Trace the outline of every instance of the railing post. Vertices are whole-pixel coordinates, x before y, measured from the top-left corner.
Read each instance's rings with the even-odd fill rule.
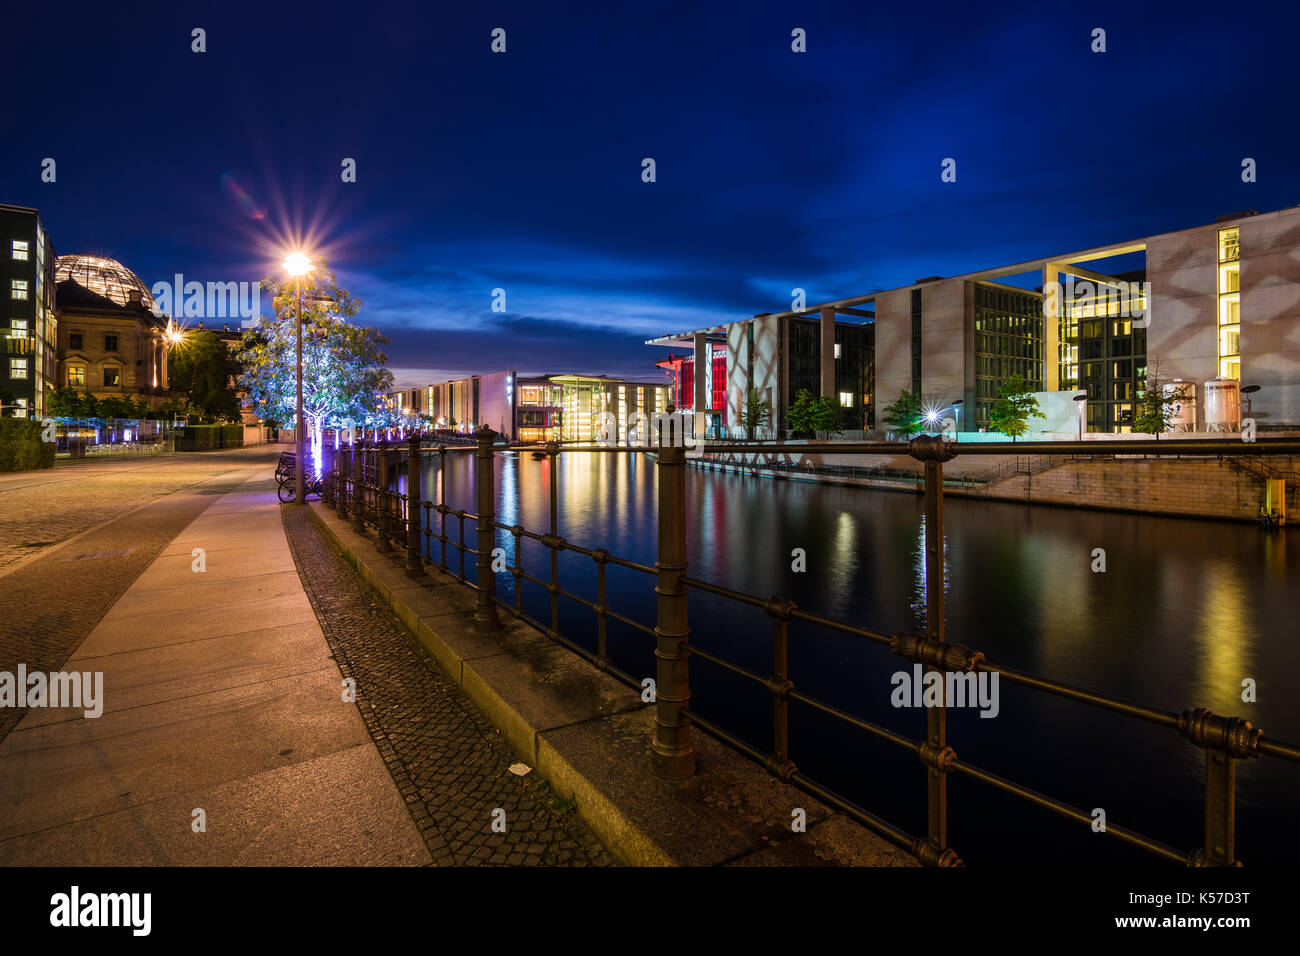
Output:
[[[376,452],[375,483],[376,487],[376,528],[377,532],[376,547],[380,553],[391,553],[393,549],[390,538],[391,526],[391,508],[392,498],[387,487],[390,479],[390,455],[388,441],[385,437],[379,441]]]
[[[685,778],[695,774],[695,758],[688,718],[684,712],[689,702],[687,591],[683,579],[688,568],[685,526],[685,448],[675,443],[674,423],[669,419],[669,444],[662,443],[662,422],[656,469],[658,473],[658,527],[656,655],[656,711],[652,758],[656,773],[667,778]]]
[[[364,533],[365,494],[363,484],[363,477],[365,452],[363,446],[355,445],[353,451],[353,490],[351,504],[353,530],[359,534]]]
[[[766,604],[765,609],[773,621],[773,677],[768,683],[768,689],[773,697],[773,757],[768,769],[781,779],[788,780],[796,768],[790,757],[788,713],[789,709],[789,695],[793,688],[793,684],[789,677],[788,656],[788,621],[796,606],[794,602],[772,596]]]
[[[335,489],[335,500],[336,512],[339,519],[347,519],[347,492],[345,480],[347,450],[340,448],[334,459]]]
[[[945,641],[945,586],[943,508],[943,462],[955,456],[952,443],[938,436],[920,436],[910,442],[910,455],[924,463],[926,602],[927,637],[930,641]],[[934,847],[947,848],[947,787],[948,773],[936,759],[927,763],[927,838]],[[946,725],[945,674],[931,664],[926,671],[938,674],[939,706],[927,707],[927,754],[941,754],[947,746]]]
[[[486,426],[482,426],[474,433],[477,442],[476,457],[477,510],[476,561],[476,599],[475,626],[477,632],[494,632],[501,628],[495,604],[496,582],[491,566],[494,537],[494,461],[493,444],[497,436],[495,432]]]
[[[444,573],[449,571],[446,559],[446,515],[447,511],[446,500],[446,482],[447,478],[446,465],[446,444],[440,444],[438,449],[439,455],[439,471],[438,475],[439,501],[437,508],[440,518],[440,561],[439,566]]]
[[[407,509],[407,555],[406,576],[411,577],[420,577],[425,575],[421,553],[420,529],[422,464],[421,455],[421,436],[414,431],[408,440]]]
[[[550,551],[550,584],[548,588],[550,603],[550,635],[553,639],[559,636],[559,594],[558,565],[558,459],[559,443],[551,440],[546,446],[549,467],[548,472],[550,529],[548,547]]]
[[[329,469],[322,469],[322,503],[324,507],[333,509],[336,491],[335,469],[336,453],[330,453],[322,433],[322,457],[329,456]]]
[[[1205,847],[1195,853],[1196,861],[1203,866],[1240,866],[1235,857],[1235,792],[1237,760],[1243,757],[1257,757],[1262,732],[1243,718],[1218,716],[1205,708],[1180,713],[1178,731],[1205,750],[1206,764],[1205,793]]]

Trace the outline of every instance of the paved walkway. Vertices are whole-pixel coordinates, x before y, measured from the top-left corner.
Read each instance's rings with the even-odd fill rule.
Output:
[[[82,641],[62,669],[104,672],[104,716],[85,720],[77,710],[31,709],[0,745],[0,863],[80,865],[146,864],[341,865],[429,863],[430,856],[353,703],[343,702],[341,677],[297,574],[266,465],[260,461],[223,477],[235,487],[220,494],[161,551]],[[42,599],[52,607],[76,595],[75,582],[64,580],[48,588]],[[206,549],[206,571],[192,570],[194,548]],[[38,564],[33,562],[0,580],[7,587]],[[207,832],[194,832],[195,810],[205,813]],[[54,630],[28,636],[54,639]]]

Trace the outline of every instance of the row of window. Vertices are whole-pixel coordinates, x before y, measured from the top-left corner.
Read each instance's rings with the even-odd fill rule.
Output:
[[[14,380],[25,380],[29,378],[31,368],[29,357],[11,357],[9,361],[9,379]],[[101,386],[107,388],[119,387],[122,383],[122,368],[106,366],[101,369]],[[67,385],[84,389],[87,383],[87,368],[83,366],[68,366],[67,371]]]

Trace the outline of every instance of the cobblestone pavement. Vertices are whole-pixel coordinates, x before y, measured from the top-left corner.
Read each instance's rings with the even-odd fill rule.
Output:
[[[610,865],[612,860],[590,830],[536,772],[520,778],[507,769],[516,759],[499,734],[333,547],[303,508],[284,508],[285,530],[305,589],[344,677],[356,679],[358,707],[436,865]],[[491,832],[492,811],[504,809],[507,833]]]
[[[74,541],[44,547],[36,558],[0,574],[0,672],[14,673],[21,662],[30,671],[58,671],[114,603],[175,536],[215,499],[248,478],[248,467],[259,463],[258,455],[216,453],[222,458],[190,462],[189,457],[138,462],[84,473],[85,480],[66,480],[71,471],[61,474],[58,467],[42,474],[43,480],[0,484],[0,542],[8,542],[12,533],[66,537],[94,528]],[[26,709],[0,708],[0,741],[19,723]],[[193,487],[193,492],[158,498],[181,483]],[[130,499],[124,504],[113,500],[113,487]],[[153,499],[150,503],[122,515],[129,506]],[[273,462],[274,454],[262,451],[261,456]],[[81,501],[83,495],[94,499],[94,505]]]
[[[262,459],[273,461],[279,450],[278,446],[254,447],[250,449],[70,463],[60,462],[51,469],[0,475],[0,576],[10,572],[21,563],[44,550],[105,521],[194,484]]]

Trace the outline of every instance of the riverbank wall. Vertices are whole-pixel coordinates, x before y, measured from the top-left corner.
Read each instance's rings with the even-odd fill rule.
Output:
[[[1292,523],[1300,520],[1300,456],[1280,456],[1264,458],[1201,457],[1151,458],[1140,456],[1037,456],[1028,449],[1024,456],[961,455],[944,465],[945,494],[1030,504],[1252,522],[1261,522],[1269,477],[1286,479],[1286,507]],[[820,455],[813,444],[796,450],[771,448],[754,454],[709,454],[707,448],[688,451],[688,462],[695,468],[777,480],[789,480],[874,488],[917,494],[923,490],[923,464],[906,455]]]

